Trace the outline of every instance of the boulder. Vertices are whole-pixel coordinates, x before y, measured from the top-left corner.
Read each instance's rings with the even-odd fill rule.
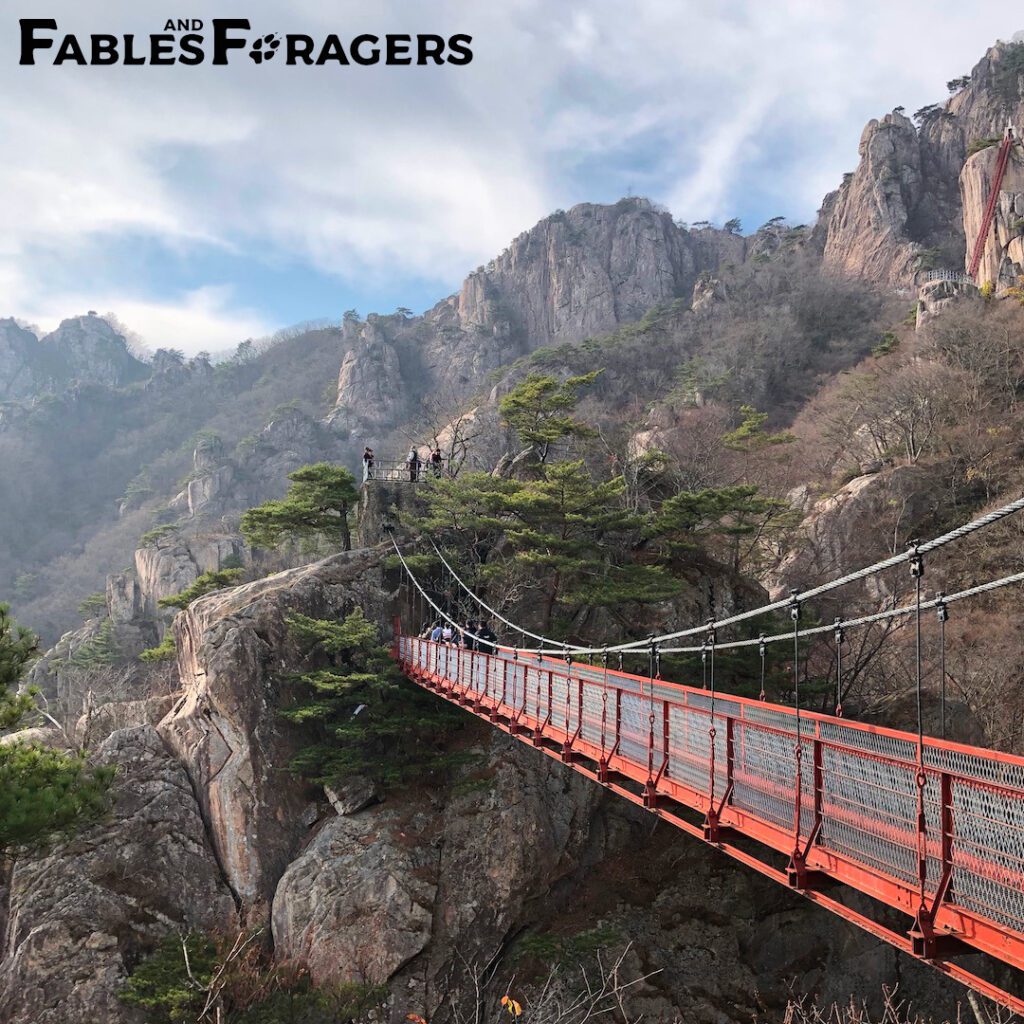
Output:
[[[486,754],[477,767],[464,769],[452,787],[426,794],[407,790],[386,803],[330,820],[284,873],[273,899],[272,922],[276,956],[285,961],[300,959],[318,982],[363,980],[389,982],[429,1016],[446,994],[443,980],[464,961],[488,960],[532,912],[533,902],[576,873],[604,844],[593,828],[595,812],[605,797],[599,787],[502,735],[487,736]]]
[[[168,753],[152,726],[114,732],[99,750],[100,760],[120,766],[113,788],[113,806],[107,818],[37,856],[16,859],[9,879],[0,966],[0,1019],[7,1024],[138,1024],[145,1016],[121,1004],[117,995],[131,966],[169,932],[235,928],[235,903],[221,876],[185,771]]]

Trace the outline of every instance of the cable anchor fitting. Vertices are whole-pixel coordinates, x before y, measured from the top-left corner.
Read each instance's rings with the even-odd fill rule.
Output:
[[[915,540],[909,543],[910,553],[909,564],[911,577],[915,579],[920,579],[924,577],[924,566],[923,557],[919,550],[919,542]]]

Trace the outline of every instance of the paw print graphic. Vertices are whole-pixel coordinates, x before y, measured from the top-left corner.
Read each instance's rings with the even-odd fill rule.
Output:
[[[271,33],[256,39],[253,43],[249,55],[256,64],[261,64],[264,60],[268,61],[273,58],[275,51],[280,47],[280,39],[276,33]]]

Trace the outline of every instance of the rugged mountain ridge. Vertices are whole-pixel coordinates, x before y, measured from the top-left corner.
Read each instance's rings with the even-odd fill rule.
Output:
[[[355,445],[371,442],[413,413],[423,395],[435,392],[451,405],[481,387],[489,374],[540,348],[599,335],[640,319],[651,307],[678,299],[691,302],[698,279],[716,273],[724,262],[742,263],[747,243],[740,235],[716,229],[691,230],[678,225],[669,214],[643,198],[630,198],[607,207],[586,203],[553,214],[515,239],[502,254],[467,277],[460,290],[420,317],[371,315],[364,324],[351,319],[344,325],[342,342],[347,348],[339,377],[337,401],[328,421]]]
[[[120,387],[146,379],[150,369],[131,352],[125,339],[107,320],[91,313],[63,320],[53,332],[38,337],[9,318],[0,320],[0,402],[35,397],[46,391],[59,390],[77,384],[97,384],[112,387]]]
[[[1024,65],[1020,43],[1000,43],[990,48],[947,102],[923,108],[915,114],[916,125],[900,108],[866,125],[859,146],[860,163],[824,201],[816,229],[826,266],[836,271],[861,276],[895,287],[908,287],[916,283],[919,273],[938,266],[957,271],[966,264],[980,218],[977,203],[985,190],[971,187],[961,196],[960,177],[970,147],[977,141],[1001,136],[1007,123],[1024,126]]]

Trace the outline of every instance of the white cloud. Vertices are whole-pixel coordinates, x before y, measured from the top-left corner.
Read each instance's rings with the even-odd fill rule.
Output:
[[[53,330],[65,317],[83,314],[89,307],[101,313],[113,312],[121,322],[142,338],[148,349],[175,348],[193,353],[200,350],[219,352],[236,347],[244,339],[266,336],[277,326],[268,322],[260,312],[236,305],[228,288],[207,287],[169,297],[163,302],[142,301],[126,293],[114,292],[84,296],[69,293],[56,295],[44,306],[27,308],[24,318],[38,325],[44,331]]]
[[[142,242],[184,255],[222,251],[302,264],[339,278],[349,295],[391,280],[399,302],[402,280],[437,280],[440,293],[552,208],[594,198],[594,182],[637,181],[684,220],[732,217],[754,192],[782,212],[806,220],[855,159],[862,123],[902,102],[910,109],[943,96],[945,80],[966,72],[995,37],[1013,32],[1004,4],[867,0],[699,3],[694,0],[652,0],[632,6],[617,0],[576,0],[557,5],[528,0],[486,5],[444,0],[429,4],[249,0],[244,11],[256,30],[324,32],[468,32],[474,36],[474,62],[466,68],[293,68],[236,63],[228,68],[18,68],[14,18],[0,38],[0,313],[47,320],[106,303],[153,345],[214,349],[275,324],[273,295],[205,289],[186,291],[159,276],[103,271],[103,253]],[[169,12],[153,0],[53,0],[46,12],[74,31],[157,31]]]

